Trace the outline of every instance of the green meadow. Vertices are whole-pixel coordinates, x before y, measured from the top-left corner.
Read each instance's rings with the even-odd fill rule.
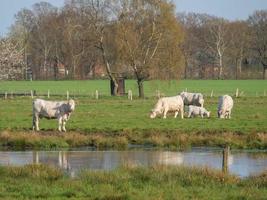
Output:
[[[27,165],[23,167],[0,167],[0,199],[95,199],[102,200],[106,199],[121,200],[148,200],[163,199],[176,200],[195,199],[208,200],[212,199],[229,200],[238,200],[242,199],[251,200],[266,200],[267,191],[266,171],[259,175],[249,177],[245,179],[241,179],[235,176],[225,174],[219,171],[203,168],[195,168],[156,166],[148,168],[142,167],[124,166],[112,171],[81,171],[77,177],[71,178],[62,171],[56,168],[48,167],[44,165]]]
[[[21,82],[0,82],[0,91],[21,91],[36,90],[38,97],[48,99],[44,96],[49,88],[51,94],[50,99],[66,99],[65,91],[69,91],[70,97],[76,100],[76,109],[67,124],[67,134],[61,134],[57,132],[57,121],[44,119],[40,121],[41,132],[37,134],[31,131],[32,121],[32,100],[30,96],[15,97],[6,99],[1,98],[0,115],[0,143],[4,146],[16,146],[34,148],[43,148],[91,145],[98,147],[105,147],[124,148],[129,144],[147,144],[161,147],[176,148],[181,148],[193,146],[222,146],[229,144],[236,148],[267,148],[267,97],[263,95],[267,87],[267,82],[260,80],[198,80],[166,81],[148,81],[145,85],[146,99],[137,99],[137,88],[134,80],[126,80],[126,90],[131,89],[135,97],[131,102],[126,96],[114,97],[109,96],[109,82],[105,80],[96,80],[94,81],[43,81]],[[175,120],[171,112],[166,119],[159,118],[149,119],[149,113],[157,101],[156,90],[160,91],[161,95],[172,96],[185,89],[189,91],[205,93],[205,102],[204,107],[212,113],[209,119],[194,118],[181,120],[179,115]],[[231,120],[218,119],[216,115],[218,96],[224,94],[234,95],[237,87],[243,96],[234,99],[234,106]],[[99,99],[95,99],[93,95],[96,88],[100,94]],[[51,96],[54,94],[60,94],[63,96]],[[209,96],[213,89],[213,97]]]

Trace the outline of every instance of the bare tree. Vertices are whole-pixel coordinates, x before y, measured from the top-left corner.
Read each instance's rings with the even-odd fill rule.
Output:
[[[224,65],[223,61],[224,61],[225,52],[229,45],[229,41],[227,39],[227,35],[229,31],[229,29],[227,25],[227,21],[223,19],[217,18],[213,18],[215,19],[209,20],[207,22],[207,27],[206,27],[208,31],[204,38],[205,43],[208,51],[210,51],[210,54],[214,56],[215,62],[219,68],[218,78],[221,79],[223,78],[223,69]]]
[[[122,1],[121,6],[121,11],[119,14],[119,40],[120,38],[122,56],[126,66],[131,66],[137,81],[139,92],[139,97],[144,98],[144,92],[143,83],[157,73],[158,76],[173,72],[174,68],[179,68],[179,62],[181,58],[181,53],[178,47],[182,40],[182,30],[175,17],[173,5],[165,1],[151,1],[147,0],[139,1],[132,1]]]
[[[263,67],[263,79],[267,79],[267,31],[267,12],[266,10],[263,10],[259,11],[255,11],[253,15],[249,16],[249,17],[248,21],[250,25],[251,41],[251,47],[254,51],[257,58],[259,60]]]
[[[248,24],[244,21],[234,21],[236,22],[231,22],[229,25],[229,35],[230,47],[227,52],[227,56],[231,59],[233,60],[236,70],[235,68],[236,75],[236,79],[240,79],[242,74],[242,63],[247,55],[248,54],[249,44],[249,33]]]
[[[116,57],[113,53],[117,51],[112,47],[114,47],[113,43],[115,42],[114,38],[110,38],[109,35],[112,30],[113,26],[113,20],[111,16],[112,10],[112,1],[104,0],[88,0],[78,1],[72,0],[71,3],[74,4],[78,4],[88,23],[89,29],[88,28],[85,30],[91,30],[86,34],[88,34],[88,38],[100,52],[108,76],[114,86],[114,89],[112,95],[116,96],[118,91],[118,84],[113,70],[116,62]]]
[[[18,12],[15,16],[16,22],[15,20],[15,24],[11,26],[10,36],[14,42],[15,40],[18,45],[18,48],[22,50],[24,55],[25,71],[25,79],[28,79],[27,74],[27,70],[29,69],[28,62],[28,56],[30,52],[29,49],[29,41],[31,33],[31,32],[33,29],[33,24],[34,16],[32,11],[28,9],[22,9],[22,10]]]

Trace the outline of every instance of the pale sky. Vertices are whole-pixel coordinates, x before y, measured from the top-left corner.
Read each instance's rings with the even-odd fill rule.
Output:
[[[176,5],[176,12],[187,12],[206,13],[208,14],[226,18],[226,19],[233,20],[239,19],[240,20],[244,20],[256,10],[263,9],[267,9],[267,0],[172,0]],[[14,16],[17,12],[23,8],[27,8],[31,9],[31,6],[35,3],[42,1],[40,0],[0,0],[0,36],[4,36],[8,32],[8,28],[14,21]],[[63,6],[65,0],[42,0],[50,3],[55,6],[59,7]]]

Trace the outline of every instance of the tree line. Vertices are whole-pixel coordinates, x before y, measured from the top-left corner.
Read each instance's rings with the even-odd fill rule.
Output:
[[[220,79],[227,78],[234,78],[238,79],[247,78],[267,78],[267,10],[262,10],[256,11],[245,21],[229,21],[225,19],[207,15],[208,14],[199,14],[193,13],[185,14],[181,13],[177,15],[179,21],[182,25],[185,31],[185,37],[181,47],[185,59],[184,76],[186,78],[190,77],[207,78],[216,78]],[[246,74],[242,71],[244,70],[248,73]]]
[[[118,84],[117,78],[123,76],[137,80],[140,97],[144,97],[143,82],[150,79],[207,78],[219,79],[232,78],[267,78],[267,11],[255,11],[246,21],[232,21],[205,14],[187,13],[175,13],[175,6],[167,0],[65,0],[64,6],[60,9],[46,2],[35,3],[31,9],[22,9],[15,16],[15,21],[6,37],[1,38],[0,49],[1,49],[0,62],[1,79],[33,79],[38,80],[57,79],[70,79],[109,78],[115,87],[113,95],[116,95]]]

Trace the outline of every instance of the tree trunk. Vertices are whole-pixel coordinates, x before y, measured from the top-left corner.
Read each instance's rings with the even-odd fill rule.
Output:
[[[264,65],[263,68],[263,79],[266,80],[267,78],[267,65]]]
[[[187,72],[188,64],[187,59],[185,59],[185,63],[184,74],[184,79],[187,79]]]
[[[217,78],[222,79],[223,71],[223,67],[222,58],[220,55],[219,62],[219,77]]]
[[[239,59],[237,64],[238,64],[237,68],[238,72],[238,79],[241,79],[242,75],[242,58]]]
[[[139,94],[139,98],[144,98],[144,91],[143,82],[145,81],[138,79],[137,81]]]
[[[111,89],[111,95],[113,96],[117,96],[118,94],[118,84],[115,78],[110,78],[111,83],[113,86],[114,87],[112,91]]]
[[[102,57],[105,64],[107,73],[112,83],[113,85],[114,83],[114,89],[111,94],[113,96],[117,96],[118,94],[118,83],[114,75],[112,74],[109,61],[108,61],[105,49],[103,42],[103,36],[100,41],[100,47],[99,47],[102,53]]]
[[[235,77],[237,81],[239,79],[239,75],[238,62],[238,58],[236,58],[235,62],[236,72],[235,70],[236,76],[237,77]]]

